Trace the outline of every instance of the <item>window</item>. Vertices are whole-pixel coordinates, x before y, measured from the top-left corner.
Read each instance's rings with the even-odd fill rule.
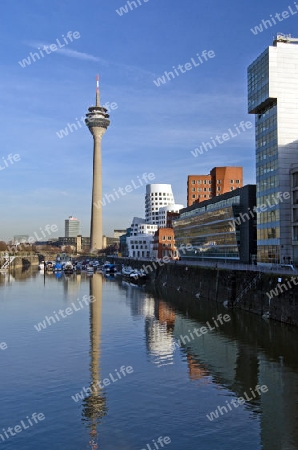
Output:
[[[201,192],[202,188],[198,188],[198,190],[197,188],[198,192]]]
[[[218,185],[217,190],[220,191],[221,189],[220,185],[219,187]]]
[[[221,180],[217,180],[217,184],[221,184]]]
[[[196,188],[192,188],[192,192],[195,192]]]
[[[192,180],[191,183],[194,184],[195,184],[195,180]]]
[[[192,195],[192,198],[195,199],[196,197],[196,195]]]
[[[203,188],[204,191],[207,191],[207,188]]]
[[[230,180],[230,183],[233,184],[234,182],[234,180]]]
[[[210,191],[213,189],[211,188],[207,189]]]
[[[230,189],[232,192],[234,189],[233,185]]]
[[[236,180],[236,184],[240,184],[240,180]]]
[[[172,237],[170,236],[168,236],[168,240],[172,240]]]
[[[204,184],[207,184],[207,180],[204,180]]]
[[[209,180],[209,184],[212,184],[212,182],[213,181]]]
[[[198,179],[197,184],[201,184],[201,180],[199,180]]]

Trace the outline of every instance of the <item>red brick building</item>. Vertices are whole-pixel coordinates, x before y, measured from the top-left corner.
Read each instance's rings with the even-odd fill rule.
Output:
[[[154,237],[153,246],[153,257],[160,259],[167,257],[174,259],[178,259],[178,252],[175,243],[174,231],[173,228],[159,228],[155,233]]]
[[[214,167],[211,171],[209,175],[189,175],[187,183],[187,205],[190,206],[194,203],[201,202],[222,194],[243,186],[243,167],[224,166],[226,167]]]

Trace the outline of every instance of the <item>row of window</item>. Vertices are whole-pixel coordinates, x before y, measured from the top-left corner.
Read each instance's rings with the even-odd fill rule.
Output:
[[[271,176],[266,178],[266,179],[259,181],[258,187],[258,191],[261,192],[266,190],[269,189],[277,187],[279,182],[277,174],[276,176]]]
[[[212,198],[212,195],[209,195],[209,196],[205,194],[206,195],[197,195],[193,194],[192,197],[192,199],[201,198]]]
[[[280,227],[273,227],[275,228],[271,228],[259,229],[257,231],[257,240],[263,240],[279,238],[280,236]]]
[[[172,194],[166,193],[159,193],[155,192],[157,193],[150,193],[151,198],[153,196],[165,196],[163,197],[168,196],[168,197],[172,196]]]
[[[277,119],[276,115],[272,115],[272,116],[267,118],[256,125],[256,136],[257,136],[266,131],[272,128],[275,128],[277,124]]]
[[[212,191],[212,188],[207,188],[209,189],[205,188],[197,188],[197,191],[200,192],[203,190],[204,191],[208,191],[206,190],[211,191]],[[196,188],[192,188],[192,192],[195,192],[196,190]]]
[[[263,147],[267,146],[267,145],[271,144],[277,140],[277,129],[266,134],[261,137],[256,139],[256,147],[257,149]]]
[[[278,160],[276,159],[268,163],[263,164],[257,167],[256,172],[257,179],[259,177],[268,173],[270,173],[278,169]]]
[[[142,249],[146,249],[149,247],[146,245],[139,245],[141,246],[138,245],[134,246],[136,245],[131,245],[131,249],[140,249],[138,248]]]
[[[232,184],[237,183],[235,184],[240,184],[240,180],[230,180],[231,185]],[[210,179],[208,183],[207,182],[207,180],[204,180],[203,184],[208,184],[212,184],[212,182]],[[217,184],[221,184],[222,182],[222,180],[217,180]],[[196,183],[196,181],[194,180],[192,180],[192,184],[195,185]],[[199,180],[198,179],[197,184],[201,184],[201,180]]]
[[[210,180],[197,180],[197,184],[212,184],[212,181]],[[191,182],[193,185],[196,184],[196,180],[192,180],[192,182]]]
[[[275,263],[279,261],[280,259],[279,245],[273,246],[269,246],[263,245],[265,246],[258,246],[257,253],[257,258],[259,262],[270,262]]]
[[[277,159],[278,153],[278,151],[277,144],[275,144],[269,147],[264,150],[257,152],[256,159],[257,164],[263,161],[273,157],[275,156]]]

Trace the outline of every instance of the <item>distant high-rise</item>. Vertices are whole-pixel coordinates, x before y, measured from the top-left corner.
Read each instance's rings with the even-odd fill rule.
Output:
[[[190,206],[195,203],[204,201],[231,191],[235,189],[243,187],[243,167],[226,166],[224,167],[215,167],[211,170],[209,175],[189,175],[187,183],[187,205]]]
[[[80,222],[77,218],[70,216],[69,215],[69,219],[66,219],[65,222],[65,237],[77,237],[79,234],[80,236]]]
[[[258,261],[268,263],[289,262],[293,259],[297,264],[298,260],[298,167],[298,74],[298,39],[279,34],[275,39],[273,45],[267,48],[248,68],[248,112],[255,115],[256,137],[256,169],[258,217],[257,224]]]
[[[91,250],[94,251],[101,249],[103,246],[102,207],[102,152],[101,147],[102,137],[110,124],[109,116],[107,113],[107,109],[99,105],[100,104],[99,78],[97,75],[96,94],[96,106],[89,107],[85,122],[94,139],[93,166],[93,181],[92,196],[91,219],[90,244]]]

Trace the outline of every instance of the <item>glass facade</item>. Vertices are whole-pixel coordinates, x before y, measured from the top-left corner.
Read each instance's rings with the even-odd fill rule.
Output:
[[[277,100],[269,97],[269,48],[263,53],[248,67],[248,111],[255,114],[256,164],[257,198],[257,206],[258,210],[257,221],[257,239],[258,251],[257,258],[259,262],[269,262],[276,263],[280,261],[280,215],[279,204],[275,205],[273,199],[279,188],[278,163],[277,109]],[[262,206],[264,211],[259,211]]]
[[[266,102],[269,97],[269,50],[267,49],[264,53],[259,56],[248,68],[248,112],[253,113],[258,109],[261,104]]]
[[[190,244],[193,250],[186,252],[184,256],[194,258],[205,258],[228,259],[239,260],[240,256],[238,231],[233,222],[235,217],[235,213],[233,205],[238,205],[240,200],[239,196],[215,203],[199,209],[182,213],[180,219],[174,222],[175,239],[177,248],[184,248]]]

